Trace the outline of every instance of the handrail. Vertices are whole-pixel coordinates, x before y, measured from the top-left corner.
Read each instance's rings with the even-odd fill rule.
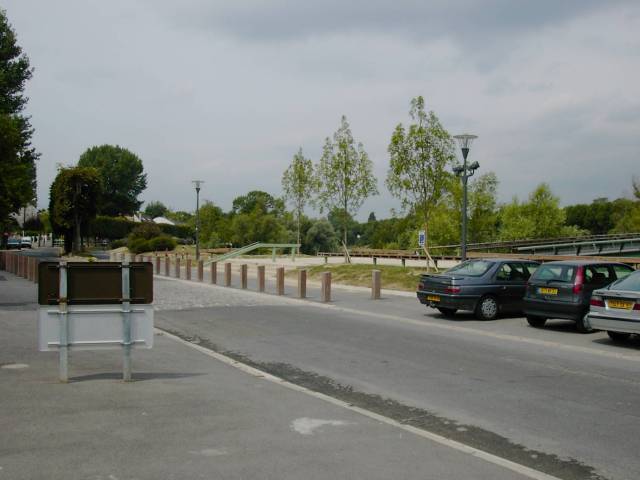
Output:
[[[220,255],[205,262],[205,265],[215,262],[220,262],[258,249],[263,248],[270,248],[274,249],[281,248],[292,248],[292,256],[296,250],[299,250],[301,244],[275,243],[254,242],[254,243],[241,247],[225,254]]]

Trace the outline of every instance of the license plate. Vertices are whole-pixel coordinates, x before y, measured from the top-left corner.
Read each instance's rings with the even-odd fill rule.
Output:
[[[542,287],[539,289],[539,293],[545,295],[557,295],[558,293],[558,289],[556,288],[552,288]]]
[[[428,295],[427,298],[428,301],[439,302],[440,300],[440,296],[432,295]]]
[[[619,300],[609,299],[607,303],[610,308],[619,309],[631,310],[633,308],[634,302],[622,300]]]

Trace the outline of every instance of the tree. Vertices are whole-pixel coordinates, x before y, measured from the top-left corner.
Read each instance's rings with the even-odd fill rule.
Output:
[[[282,178],[282,183],[285,199],[292,203],[296,212],[297,244],[301,244],[300,221],[305,205],[316,188],[312,161],[304,156],[301,147],[298,152],[294,155],[292,162],[285,171]]]
[[[145,215],[153,219],[159,217],[164,216],[168,210],[168,209],[162,202],[158,201],[152,201],[147,204],[144,211]]]
[[[387,150],[390,156],[390,166],[385,184],[393,195],[401,199],[403,208],[410,208],[422,222],[427,232],[431,216],[446,189],[447,183],[451,175],[446,168],[455,158],[453,141],[433,111],[425,112],[425,105],[423,97],[419,96],[411,100],[410,116],[413,122],[406,130],[400,122],[393,133]],[[428,236],[425,240],[425,248],[428,249]]]
[[[343,243],[347,245],[347,227],[349,216],[354,216],[365,200],[369,196],[378,194],[377,181],[372,171],[373,165],[360,142],[356,146],[346,117],[342,115],[340,128],[333,134],[333,141],[327,136],[320,161],[316,171],[316,180],[318,187],[318,200],[322,210],[326,209],[330,211],[337,207],[342,214],[342,228]]]
[[[96,215],[97,207],[102,191],[101,179],[98,172],[95,168],[74,167],[70,168],[61,168],[51,186],[49,211],[50,219],[54,232],[65,234],[65,251],[68,252],[71,237],[73,233],[73,251],[81,251],[81,232]]]
[[[305,249],[307,253],[316,254],[319,252],[334,252],[337,246],[338,240],[335,231],[330,223],[326,219],[322,219],[315,222],[308,230],[305,239]]]
[[[138,200],[138,196],[147,186],[146,176],[143,172],[143,165],[141,159],[129,150],[118,146],[103,145],[91,147],[82,154],[78,162],[78,167],[92,167],[97,169],[101,178],[105,194],[98,207],[98,213],[111,216],[134,214],[143,202]]]
[[[237,197],[233,200],[232,207],[232,213],[235,214],[241,213],[248,214],[254,212],[256,210],[265,214],[272,213],[280,216],[284,211],[284,202],[263,191],[255,190],[249,192],[245,195]]]
[[[31,78],[33,72],[28,59],[16,42],[16,35],[8,22],[5,11],[0,8],[0,228],[10,223],[9,214],[35,201],[36,189],[36,170],[35,163],[39,156],[31,144],[33,130],[28,117],[22,114],[28,99],[23,94],[26,82]]]

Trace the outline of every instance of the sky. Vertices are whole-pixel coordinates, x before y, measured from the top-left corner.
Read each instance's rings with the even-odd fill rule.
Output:
[[[38,205],[48,206],[48,190],[59,164],[73,165],[88,147],[113,143],[129,149],[142,158],[149,184],[141,199],[161,201],[173,209],[195,209],[194,179],[205,180],[200,196],[228,210],[234,198],[256,188],[281,196],[281,176],[298,149],[317,162],[325,139],[338,129],[341,116],[346,114],[356,141],[362,142],[374,165],[380,194],[365,201],[357,218],[365,219],[372,210],[381,219],[400,206],[383,185],[389,165],[387,146],[397,123],[407,124],[410,99],[421,94],[451,135],[466,132],[478,135],[468,158],[481,164],[478,174],[494,171],[499,178],[499,201],[526,197],[540,182],[547,182],[564,205],[631,195],[631,178],[640,173],[640,1],[590,0],[393,0],[340,1],[262,0],[108,0],[4,0],[2,4],[35,71],[25,90],[30,99],[27,109],[35,129],[33,143],[41,153],[38,168]]]

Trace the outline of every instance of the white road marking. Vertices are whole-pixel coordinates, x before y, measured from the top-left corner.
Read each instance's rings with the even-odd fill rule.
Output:
[[[315,419],[306,417],[302,417],[295,420],[291,423],[291,428],[295,431],[303,435],[313,435],[314,431],[322,427],[327,425],[334,426],[344,426],[349,424],[349,422],[342,421],[338,420],[329,420]]]
[[[275,383],[294,391],[300,392],[375,420],[411,433],[415,435],[483,460],[535,480],[561,480],[561,479],[484,451],[427,431],[408,425],[402,424],[392,419],[323,394],[289,382],[273,375],[242,363],[231,358],[185,340],[175,335],[162,331],[164,335],[174,340],[237,369],[256,377]]]
[[[24,369],[29,368],[29,364],[17,363],[14,363],[10,364],[6,364],[1,366],[0,368],[5,369],[12,369],[10,370],[19,369]]]

